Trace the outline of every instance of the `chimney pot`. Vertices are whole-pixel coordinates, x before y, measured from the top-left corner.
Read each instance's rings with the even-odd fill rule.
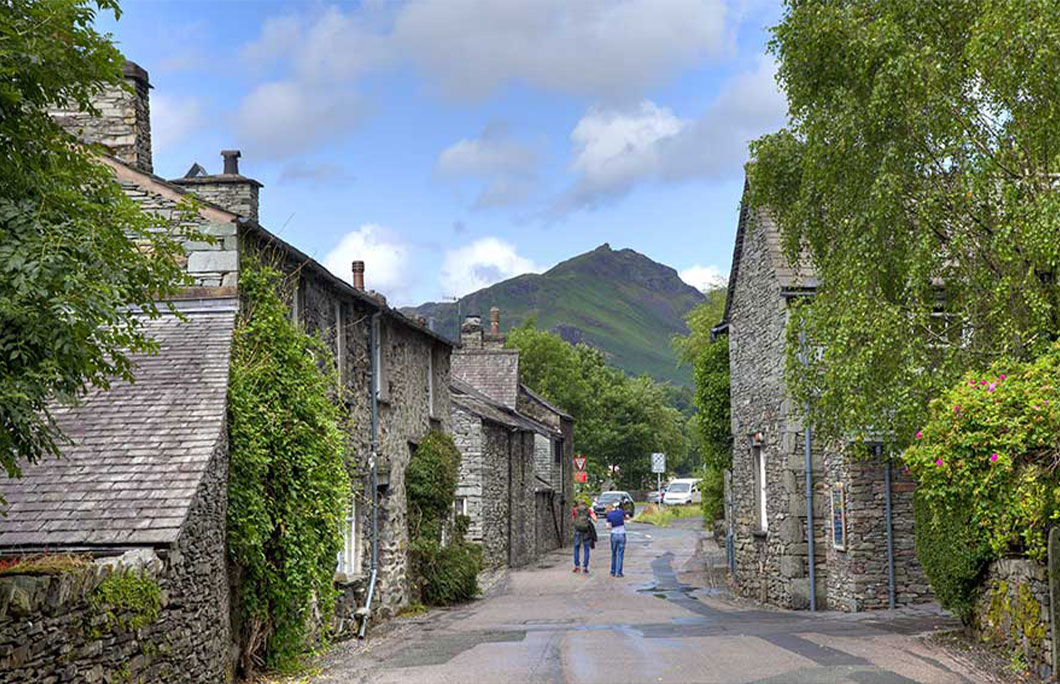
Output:
[[[364,276],[365,266],[364,261],[357,260],[352,262],[353,286],[356,289],[363,291],[365,290],[364,281]]]
[[[495,306],[490,308],[490,333],[496,335],[500,333],[500,308]]]
[[[238,150],[222,150],[221,154],[224,160],[224,168],[223,173],[227,175],[239,175],[238,160],[241,156],[241,152]]]

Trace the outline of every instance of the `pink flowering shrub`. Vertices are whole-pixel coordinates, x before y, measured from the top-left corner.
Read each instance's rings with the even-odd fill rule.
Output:
[[[970,530],[994,558],[1018,553],[1042,561],[1046,553],[1046,534],[1049,526],[1060,519],[1060,343],[1031,363],[1008,362],[995,364],[989,371],[969,375],[932,403],[929,418],[904,456],[907,467],[918,482],[917,499],[934,520],[959,513],[968,515]]]

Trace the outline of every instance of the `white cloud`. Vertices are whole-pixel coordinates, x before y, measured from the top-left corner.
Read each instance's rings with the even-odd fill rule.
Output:
[[[352,261],[359,260],[365,261],[365,287],[380,292],[388,297],[392,303],[402,301],[410,290],[411,276],[409,265],[409,248],[393,231],[375,224],[364,224],[359,229],[343,236],[339,242],[324,258],[324,266],[334,274],[348,282],[352,282]]]
[[[670,110],[647,100],[632,108],[592,107],[571,132],[572,153],[571,170],[579,174],[578,180],[556,202],[552,212],[560,214],[577,208],[590,207],[626,194],[638,183],[650,181],[680,181],[700,177],[720,177],[736,173],[748,157],[747,144],[753,139],[782,125],[787,103],[775,84],[776,65],[769,58],[761,57],[754,70],[739,74],[723,85],[717,97],[698,119],[681,119]]]
[[[161,151],[171,147],[180,142],[191,133],[201,127],[203,120],[203,110],[201,101],[196,98],[182,98],[160,93],[151,96],[151,130],[152,146],[155,152]]]
[[[604,98],[639,96],[647,88],[666,82],[681,68],[702,63],[703,58],[718,55],[726,45],[726,7],[723,0],[541,0],[510,2],[479,0],[435,0],[408,4],[396,17],[393,35],[396,50],[433,77],[444,93],[460,98],[481,98],[511,81],[521,81],[543,89]]]
[[[536,184],[536,173],[540,160],[537,149],[530,145],[511,139],[502,125],[490,125],[477,139],[463,139],[444,150],[439,156],[436,168],[441,175],[454,179],[471,178],[483,181],[483,185],[474,204],[474,208],[487,208],[517,204],[526,200],[533,191]]]
[[[525,0],[513,3],[476,0],[424,0],[400,5],[383,2],[366,2],[349,12],[333,6],[265,19],[258,38],[240,48],[241,61],[253,71],[276,73],[274,82],[261,85],[243,99],[236,119],[251,142],[263,145],[259,153],[279,157],[322,145],[329,137],[356,123],[365,110],[364,98],[357,90],[360,78],[384,70],[410,65],[448,96],[465,99],[480,99],[515,81],[539,88],[610,100],[638,98],[647,88],[664,84],[680,72],[724,51],[728,41],[725,0]],[[512,193],[496,188],[486,194],[495,198]]]
[[[244,144],[257,156],[268,158],[282,158],[300,154],[351,129],[369,109],[363,98],[351,90],[338,87],[326,88],[295,81],[276,81],[259,85],[243,99],[236,114],[237,129]]]
[[[679,276],[685,283],[694,287],[703,292],[727,285],[728,277],[716,266],[703,266],[698,264],[689,268],[679,271]]]
[[[444,296],[461,296],[478,290],[500,281],[525,273],[540,272],[541,269],[530,260],[518,255],[513,245],[493,237],[486,237],[459,248],[448,251],[444,255],[440,279]]]

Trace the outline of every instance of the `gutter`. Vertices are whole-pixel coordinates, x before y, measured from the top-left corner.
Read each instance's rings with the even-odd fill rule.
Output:
[[[377,468],[378,452],[378,390],[379,370],[377,362],[377,353],[380,313],[376,312],[372,316],[369,328],[369,353],[371,372],[370,394],[371,398],[371,438],[370,457],[372,497],[372,527],[371,572],[369,586],[365,604],[358,612],[361,617],[361,623],[357,638],[364,639],[371,613],[371,609],[378,573],[378,472]]]
[[[894,609],[896,605],[896,594],[893,541],[892,498],[891,475],[891,461],[889,456],[884,465],[884,490],[886,533],[887,563],[888,575],[888,597],[889,609]],[[882,458],[882,444],[876,443],[875,448],[876,456],[878,460]]]
[[[816,612],[815,557],[815,541],[814,536],[812,454],[811,447],[812,435],[809,417],[809,404],[804,406],[804,423],[805,481],[806,512],[807,518],[806,529],[808,548],[808,575],[809,585],[808,589],[809,607],[810,612]],[[804,364],[808,362],[804,330],[800,330],[800,346]]]

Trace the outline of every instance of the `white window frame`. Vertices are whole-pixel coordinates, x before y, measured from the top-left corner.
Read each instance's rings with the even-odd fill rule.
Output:
[[[455,496],[453,504],[454,510],[454,514],[457,515],[467,516],[468,504],[468,497],[464,496]]]
[[[343,546],[338,555],[336,572],[343,574],[348,577],[360,575],[362,562],[359,537],[357,527],[357,510],[356,499],[354,499],[348,508],[343,525]]]
[[[752,450],[752,464],[755,471],[754,475],[756,514],[759,532],[768,532],[767,479],[766,458],[761,445],[753,445]]]

